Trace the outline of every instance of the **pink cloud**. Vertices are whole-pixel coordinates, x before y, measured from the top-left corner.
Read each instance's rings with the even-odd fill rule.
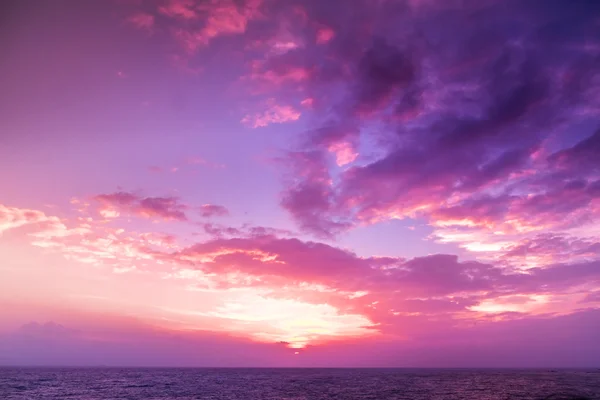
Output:
[[[334,30],[333,29],[326,27],[328,28],[322,28],[317,31],[316,39],[316,43],[319,44],[323,44],[327,43],[334,38],[335,34]]]
[[[142,12],[138,12],[128,18],[128,22],[134,26],[139,29],[144,29],[148,31],[152,31],[155,23],[155,19],[153,15],[146,13]]]
[[[265,111],[261,113],[246,115],[241,121],[242,123],[254,128],[265,127],[271,124],[278,124],[296,121],[300,119],[301,113],[289,105],[283,105],[273,104]]]
[[[290,279],[310,282],[321,283],[319,276],[334,276],[339,273],[347,274],[352,270],[356,270],[356,274],[365,263],[351,254],[319,243],[304,243],[296,239],[277,239],[271,236],[258,236],[253,238],[243,239],[239,238],[225,239],[218,239],[195,245],[174,255],[177,259],[201,262],[211,271],[218,272],[235,271],[263,277],[272,275]],[[323,271],[320,267],[321,262],[329,264],[328,269]]]
[[[195,19],[198,15],[196,9],[196,2],[193,0],[168,0],[165,5],[159,7],[158,10],[161,14],[172,18],[191,19]]]
[[[301,105],[308,108],[312,108],[314,104],[314,99],[310,98],[306,98],[301,101]]]
[[[106,218],[113,218],[119,216],[120,212],[125,212],[145,218],[157,218],[165,220],[171,220],[184,221],[188,219],[185,213],[188,207],[180,203],[178,199],[174,197],[142,197],[132,193],[126,192],[117,192],[110,194],[100,194],[93,198],[101,204],[101,206],[98,212]]]
[[[280,27],[271,31],[271,28],[266,32],[253,35],[248,38],[249,42],[246,46],[246,51],[250,51],[265,52],[264,56],[267,58],[280,56],[292,51],[303,48],[305,45],[305,41],[303,37],[297,34],[297,30],[292,27],[290,22],[285,19],[279,23]]]
[[[559,236],[570,236],[570,231],[589,226],[589,221],[594,220],[598,214],[592,187],[581,181],[572,181],[565,184],[564,188],[548,190],[535,194],[490,197],[466,198],[453,207],[433,207],[429,219],[440,235],[469,248],[472,238],[478,238],[493,247],[504,247],[527,241],[544,232],[553,232]],[[530,262],[534,262],[534,257],[529,255]]]
[[[231,227],[220,225],[216,225],[211,223],[202,224],[202,229],[203,227],[204,232],[211,236],[216,237],[221,237],[226,235],[231,236],[241,236],[242,232],[240,228]]]
[[[284,72],[280,72],[272,70],[266,71],[253,75],[253,79],[258,79],[267,81],[274,84],[279,85],[289,81],[294,82],[300,82],[306,80],[309,76],[309,72],[303,68],[297,67],[293,67]]]
[[[273,235],[278,232],[257,227],[247,230],[249,236],[211,240],[178,250],[173,235],[147,234],[133,235],[86,223],[70,228],[51,217],[40,218],[41,214],[33,213],[27,221],[50,220],[54,222],[32,235],[35,245],[47,248],[59,248],[66,254],[92,256],[100,260],[153,259],[166,260],[171,259],[184,264],[192,262],[209,272],[219,274],[237,272],[260,278],[261,284],[302,283],[323,285],[333,291],[335,297],[345,299],[346,306],[354,302],[366,306],[376,298],[381,307],[388,307],[388,311],[401,309],[394,301],[403,299],[412,301],[405,304],[421,304],[410,299],[416,298],[437,298],[436,296],[451,296],[443,300],[451,303],[456,296],[464,299],[463,310],[471,305],[498,298],[498,304],[519,304],[505,296],[530,294],[557,296],[583,284],[600,285],[600,276],[596,261],[583,261],[579,264],[555,265],[530,269],[527,273],[513,272],[479,262],[459,262],[457,256],[437,255],[406,260],[392,257],[362,258],[351,252],[320,243],[301,241],[297,239],[280,239]],[[110,196],[114,203],[128,205],[136,201],[137,197],[126,193]],[[11,215],[27,215],[27,211],[12,209]],[[360,292],[366,295],[348,297],[348,294]],[[379,314],[364,308],[370,317]],[[451,304],[439,303],[440,307],[456,307]],[[239,235],[241,231],[235,230],[230,234]],[[10,229],[18,228],[19,224],[14,224]],[[424,306],[437,303],[426,302]],[[312,296],[309,290],[307,300]],[[175,248],[175,253],[168,252]]]
[[[262,3],[260,0],[249,0],[239,4],[231,0],[226,0],[222,1],[212,1],[198,6],[199,11],[206,16],[204,27],[195,31],[191,31],[180,29],[176,31],[175,36],[189,53],[194,53],[201,48],[206,46],[214,39],[220,36],[225,36],[241,34],[245,32],[250,21],[261,16],[259,9]]]
[[[289,153],[283,162],[294,167],[285,190],[282,194],[281,205],[287,210],[299,221],[302,230],[314,233],[320,237],[331,237],[333,233],[337,233],[350,227],[351,222],[338,215],[335,205],[331,200],[332,196],[332,180],[323,154],[317,151],[303,152]],[[323,218],[334,213],[340,218]]]
[[[52,231],[46,231],[33,235],[32,245],[50,251],[57,252],[67,259],[83,264],[101,266],[110,266],[115,273],[131,272],[143,267],[153,260],[153,249],[159,241],[151,240],[147,237],[125,234],[117,229],[110,229],[89,225],[85,225],[74,228],[59,228]]]
[[[362,257],[348,250],[322,243],[277,237],[286,233],[276,230],[250,226],[234,228],[206,225],[207,232],[216,235],[212,239],[182,247],[173,235],[154,233],[136,233],[109,227],[99,221],[84,219],[76,223],[68,223],[37,213],[3,207],[3,219],[9,221],[31,221],[50,220],[27,234],[32,244],[49,252],[57,252],[70,260],[86,264],[111,266],[113,274],[132,273],[156,273],[160,264],[172,279],[190,281],[189,290],[210,291],[250,290],[249,302],[277,313],[296,308],[323,320],[319,325],[331,330],[332,334],[309,334],[305,337],[295,337],[288,331],[278,331],[273,329],[279,319],[248,325],[241,332],[260,341],[273,341],[283,338],[293,346],[302,347],[349,337],[367,337],[375,333],[423,342],[434,332],[459,329],[468,331],[474,323],[501,326],[502,321],[531,320],[552,313],[567,314],[576,313],[584,303],[594,307],[600,282],[600,269],[596,257],[567,264],[548,264],[522,272],[476,261],[460,261],[457,256],[440,254],[409,259],[394,257]],[[225,305],[206,313],[215,318],[240,320],[258,318],[249,306],[243,309]],[[141,202],[139,196],[122,192],[103,197],[119,207],[130,207]],[[540,238],[539,244],[528,244],[528,249],[544,246],[570,246],[552,238]],[[579,247],[588,255],[595,243],[570,244],[573,248]],[[528,250],[515,248],[511,255],[518,255]],[[13,224],[8,229],[15,229],[23,225]]]
[[[259,60],[251,62],[251,72],[248,78],[261,84],[266,85],[270,88],[280,88],[287,84],[297,84],[309,79],[311,75],[310,69],[300,66],[277,64],[272,61],[264,61]]]
[[[286,41],[276,41],[271,44],[272,52],[276,54],[283,54],[289,51],[297,49],[301,47],[302,47],[302,43],[293,40],[290,40]]]
[[[591,238],[587,238],[572,237],[560,235],[549,234],[541,234],[535,237],[521,240],[506,248],[506,252],[501,257],[512,264],[522,263],[539,265],[563,262],[585,261],[592,260],[600,256],[600,242]]]
[[[248,224],[244,224],[240,227],[234,227],[211,223],[206,223],[201,225],[205,233],[211,236],[220,238],[228,236],[231,237],[240,237],[244,238],[269,235],[280,236],[294,236],[293,232],[288,230],[261,226],[255,226]]]
[[[293,292],[305,301],[327,302],[341,309],[358,311],[376,324],[399,316],[399,322],[417,316],[425,321],[436,315],[464,320],[477,319],[500,312],[516,311],[524,315],[547,312],[555,306],[548,303],[550,298],[570,297],[572,290],[585,283],[597,288],[600,284],[597,261],[568,265],[550,265],[543,268],[530,269],[527,273],[513,272],[488,264],[471,261],[459,262],[457,256],[437,255],[406,260],[395,258],[361,258],[351,252],[319,243],[305,242],[295,239],[280,239],[269,235],[244,238],[216,239],[192,246],[170,256],[184,264],[190,263],[208,274],[241,274],[248,277],[246,285],[275,288],[284,284],[306,289]],[[571,305],[571,313],[577,306]],[[397,328],[391,326],[383,330]]]
[[[351,143],[345,142],[340,142],[331,144],[328,150],[335,155],[337,165],[341,167],[342,166],[349,164],[356,160],[358,154],[355,150]]]
[[[85,264],[111,266],[117,270],[134,269],[136,263],[141,266],[153,259],[154,255],[164,251],[174,250],[178,248],[173,236],[155,233],[138,234],[134,232],[127,233],[122,229],[108,227],[100,221],[96,221],[90,217],[80,217],[74,220],[62,220],[55,216],[49,216],[39,211],[19,209],[15,208],[9,209],[10,214],[2,211],[6,208],[0,204],[0,216],[4,217],[5,221],[0,220],[0,230],[12,230],[29,224],[25,237],[31,245],[49,252],[54,252],[60,254],[69,260]],[[130,196],[123,194],[111,198],[120,205],[130,204]]]
[[[0,234],[5,231],[27,225],[32,224],[37,224],[47,222],[56,222],[59,220],[55,217],[49,217],[43,212],[36,210],[25,209],[10,207],[0,204]]]
[[[220,217],[229,215],[229,210],[225,207],[220,205],[210,204],[205,204],[200,207],[200,215],[205,218],[210,217]]]

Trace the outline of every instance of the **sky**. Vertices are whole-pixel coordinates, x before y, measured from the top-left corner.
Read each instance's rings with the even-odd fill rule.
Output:
[[[600,2],[579,0],[161,0],[51,1],[11,0],[2,2],[0,18],[0,365],[53,365],[327,367],[600,367],[600,290]]]

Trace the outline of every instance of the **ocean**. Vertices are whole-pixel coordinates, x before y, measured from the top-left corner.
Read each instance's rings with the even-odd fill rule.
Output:
[[[561,370],[553,371],[531,370],[478,370],[388,369],[257,369],[97,368],[29,368],[5,367],[0,369],[0,399],[69,399],[73,400],[118,399],[138,400],[169,399],[253,400],[368,399],[444,400],[465,399],[496,400],[523,399],[572,399],[577,398],[600,399],[600,370]]]

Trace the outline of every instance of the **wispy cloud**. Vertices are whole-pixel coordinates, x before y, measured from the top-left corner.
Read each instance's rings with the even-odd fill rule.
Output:
[[[400,335],[418,340],[431,328],[468,330],[474,322],[488,323],[533,318],[557,311],[564,315],[580,311],[582,303],[593,307],[598,304],[596,293],[600,284],[600,270],[597,258],[561,264],[552,263],[522,271],[476,261],[460,261],[456,255],[440,254],[413,258],[389,257],[361,257],[348,250],[322,243],[282,237],[286,232],[258,227],[227,228],[207,225],[207,232],[214,234],[211,239],[183,246],[171,235],[152,233],[140,234],[106,226],[101,220],[88,219],[63,223],[52,217],[43,217],[53,223],[38,226],[27,234],[34,246],[58,253],[75,262],[110,267],[115,275],[137,273],[152,274],[169,272],[164,277],[188,282],[190,291],[212,293],[239,290],[239,295],[218,307],[202,311],[201,316],[231,321],[230,330],[239,330],[259,340],[284,340],[294,347],[350,336],[367,337],[373,334]],[[299,321],[283,317],[295,309],[311,315],[317,330],[292,327]],[[110,197],[118,204],[130,205],[138,197],[125,194]],[[276,328],[283,320],[293,324],[288,328]],[[260,318],[266,308],[272,311],[269,318]],[[26,211],[13,209],[10,215],[23,215]],[[594,243],[580,245],[585,252]],[[18,229],[15,224],[7,229]],[[517,249],[511,255],[521,252]]]
[[[259,9],[263,1],[255,0],[247,0],[239,4],[230,0],[218,1],[212,1],[198,5],[198,9],[199,13],[206,15],[204,27],[197,30],[180,29],[176,31],[175,36],[189,53],[195,53],[200,49],[208,45],[211,41],[220,36],[239,35],[245,32],[250,21],[261,16]],[[186,7],[181,7],[181,0],[179,0],[176,14],[171,11],[172,16],[180,16],[185,15],[185,18],[196,18],[196,11],[192,11]]]
[[[225,216],[229,215],[229,210],[225,207],[221,205],[209,204],[205,204],[200,207],[200,215],[205,218],[210,217],[216,217]]]
[[[319,44],[324,44],[328,42],[334,38],[335,34],[335,32],[330,28],[326,27],[318,30],[316,36],[316,42]]]
[[[277,124],[298,121],[302,114],[291,106],[274,104],[270,106],[266,111],[254,114],[247,114],[240,122],[253,128],[257,128],[266,127],[271,124]]]
[[[158,10],[160,13],[168,17],[175,18],[190,19],[194,19],[198,17],[197,6],[197,2],[193,0],[168,0],[165,5],[159,7]]]
[[[10,207],[0,204],[0,234],[5,231],[27,225],[46,222],[57,222],[59,218],[53,217],[49,217],[44,213],[37,210],[23,209],[14,207]]]
[[[95,196],[94,199],[100,203],[99,213],[106,218],[114,218],[119,216],[121,212],[129,213],[144,218],[156,218],[164,220],[172,220],[183,221],[188,220],[185,212],[188,208],[188,206],[179,202],[178,198],[172,197],[143,197],[133,193],[127,192],[117,192],[110,194],[103,194]]]
[[[137,28],[146,30],[151,32],[153,30],[155,23],[155,17],[150,14],[142,12],[138,12],[128,18],[128,22]]]

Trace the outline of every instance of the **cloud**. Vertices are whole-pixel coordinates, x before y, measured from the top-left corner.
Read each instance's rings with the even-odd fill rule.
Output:
[[[593,292],[586,295],[584,299],[581,300],[580,303],[600,303],[600,291],[595,291],[597,292]]]
[[[526,271],[503,264],[459,259],[456,255],[440,254],[412,258],[360,256],[349,250],[328,244],[294,238],[292,233],[275,229],[245,225],[236,228],[212,224],[202,225],[211,238],[196,243],[183,245],[172,235],[151,232],[138,233],[108,226],[102,221],[84,218],[74,221],[62,221],[46,215],[44,223],[33,223],[25,235],[31,244],[48,252],[55,252],[74,262],[109,267],[114,280],[122,274],[144,274],[145,280],[162,273],[163,278],[185,283],[181,290],[221,297],[223,301],[201,310],[169,310],[186,318],[213,318],[227,329],[263,341],[284,341],[298,347],[334,341],[342,338],[381,335],[400,341],[426,342],[434,332],[463,331],[474,335],[472,326],[522,320],[550,319],[598,307],[597,294],[600,285],[600,267],[595,241],[559,236],[546,235],[519,244],[506,250],[505,257],[510,259],[529,254],[540,257],[537,266],[530,266]],[[115,204],[130,206],[140,197],[123,193],[113,198]],[[311,321],[309,329],[296,317],[278,317],[295,309]],[[255,310],[268,308],[274,313],[261,318]],[[569,258],[561,255],[569,250],[582,257]],[[22,210],[13,211],[14,216],[25,214]],[[23,225],[13,224],[12,230]]]
[[[349,251],[314,242],[304,242],[295,238],[281,239],[271,235],[245,237],[217,238],[182,249],[167,257],[183,264],[191,264],[205,273],[220,276],[228,274],[240,274],[247,277],[246,284],[252,287],[264,287],[278,292],[282,285],[290,285],[286,291],[305,301],[326,302],[346,311],[360,312],[376,324],[398,317],[399,323],[405,318],[417,318],[427,322],[434,315],[450,319],[459,317],[463,321],[480,319],[483,314],[514,312],[524,315],[548,312],[565,300],[565,311],[577,309],[576,305],[569,302],[586,296],[572,291],[585,286],[592,288],[600,286],[600,271],[597,259],[570,264],[552,264],[522,272],[475,261],[459,261],[457,256],[440,254],[405,260],[391,257],[377,258],[362,258]],[[394,331],[399,328],[395,323],[381,329]]]
[[[265,86],[264,90],[271,90],[283,87],[284,85],[292,83],[298,84],[309,79],[311,75],[310,69],[300,66],[291,66],[283,64],[278,64],[270,60],[265,61],[255,61],[251,63],[252,70],[250,74],[247,78]]]
[[[323,217],[334,212],[335,204],[331,201],[333,192],[331,175],[327,167],[324,155],[319,151],[290,152],[283,162],[292,167],[290,176],[286,178],[286,188],[282,195],[281,205],[290,212],[299,223],[302,230],[311,232],[321,237],[330,237],[334,234],[348,228],[351,222],[340,219],[334,220]]]
[[[180,203],[178,199],[174,197],[142,197],[136,194],[125,192],[117,192],[110,194],[103,194],[95,196],[94,199],[100,203],[99,213],[106,218],[114,218],[119,216],[120,212],[125,212],[145,218],[156,218],[166,220],[185,221],[187,218],[185,211],[189,208],[185,205]]]
[[[320,274],[334,274],[337,269],[345,272],[353,268],[357,268],[364,263],[350,254],[319,243],[304,243],[296,239],[277,239],[271,236],[257,236],[249,239],[236,238],[228,239],[217,239],[196,245],[181,252],[175,256],[182,260],[204,260],[206,266],[217,271],[221,268],[242,268],[236,272],[246,273],[256,270],[257,276],[274,274],[278,275],[277,271],[284,272],[281,266],[286,265],[284,278],[299,279],[308,282]],[[322,263],[327,263],[329,267],[326,272],[321,270]],[[230,264],[234,259],[239,259],[236,263]]]
[[[175,31],[175,36],[189,53],[194,53],[206,46],[217,37],[243,34],[246,30],[249,22],[262,16],[259,10],[262,0],[249,0],[241,2],[237,2],[232,0],[219,0],[199,4],[197,8],[202,17],[204,24],[202,28],[195,30],[179,29]],[[187,5],[189,2],[180,0],[173,2],[177,4],[176,13],[171,9],[171,16],[185,16],[184,18],[196,18],[196,11],[191,10]],[[185,8],[181,5],[185,3]]]
[[[200,215],[205,218],[212,217],[226,216],[229,215],[229,211],[226,207],[219,205],[209,204],[205,204],[200,207]]]
[[[263,14],[261,10],[262,0],[204,0],[200,1],[194,0],[166,0],[152,4],[154,13],[168,27],[174,38],[190,56],[211,44],[209,43],[219,37],[240,35],[245,33],[250,22],[262,18]],[[156,24],[156,16],[144,11],[139,11],[128,18],[128,22],[137,28],[152,31]],[[185,65],[192,71],[196,70]],[[140,9],[141,4],[136,4]]]
[[[592,238],[588,239],[547,233],[538,235],[532,238],[525,239],[508,247],[502,257],[513,264],[521,262],[536,265],[563,262],[569,262],[591,260],[598,258],[600,255],[600,242]]]
[[[599,217],[597,145],[597,127],[587,123],[586,110],[599,107],[598,81],[593,79],[598,57],[576,43],[593,42],[599,28],[589,12],[593,5],[545,8],[534,5],[493,1],[466,5],[459,13],[449,5],[433,2],[415,8],[400,2],[380,2],[376,8],[359,1],[352,13],[329,13],[329,5],[307,4],[304,9],[309,19],[332,28],[336,37],[327,43],[327,58],[309,44],[268,62],[286,71],[311,67],[310,73],[302,83],[301,94],[320,106],[315,109],[314,128],[302,134],[291,153],[304,153],[311,170],[325,171],[317,176],[308,174],[283,189],[282,203],[302,228],[320,236],[331,236],[351,227],[390,219],[421,218],[434,226],[434,234],[468,249],[498,248],[546,230],[562,233],[585,226]],[[357,14],[363,15],[365,29],[347,29]],[[336,164],[350,166],[340,173],[326,155],[330,152],[337,158]],[[288,171],[297,170],[297,158],[289,157]],[[565,13],[578,22],[577,26],[565,24]],[[323,175],[330,175],[331,183],[324,184]],[[359,147],[364,159],[356,162]],[[550,47],[558,51],[550,56]]]
[[[194,19],[198,17],[198,14],[196,10],[196,2],[193,0],[170,0],[164,5],[159,7],[158,10],[163,15],[173,18],[190,19]]]
[[[579,141],[579,142],[572,146],[561,150],[553,154],[549,157],[551,161],[557,163],[559,168],[563,168],[568,170],[571,168],[588,168],[596,172],[600,167],[600,163],[597,158],[597,155],[600,150],[600,130],[597,131]]]
[[[134,271],[137,265],[141,268],[146,266],[154,260],[154,256],[162,251],[175,250],[177,247],[170,236],[151,233],[127,233],[122,229],[109,228],[92,220],[71,227],[61,224],[57,224],[51,227],[31,234],[31,244],[50,252],[55,252],[70,260],[87,265],[106,266],[112,267],[114,272],[124,273]]]
[[[310,108],[313,106],[314,100],[315,99],[309,98],[305,98],[307,99],[303,99],[300,104],[305,107]]]
[[[0,224],[5,230],[16,229],[27,225],[27,229],[22,232],[26,241],[32,245],[49,253],[57,253],[69,260],[88,265],[109,266],[122,272],[133,271],[136,265],[141,269],[155,261],[155,256],[170,251],[174,251],[178,249],[177,241],[173,235],[151,232],[127,232],[121,228],[108,227],[103,221],[88,217],[80,217],[74,220],[63,219],[34,210],[11,208],[0,205],[0,210],[11,210],[10,224]],[[129,196],[121,195],[119,200],[127,204]],[[22,218],[17,220],[15,216]]]
[[[25,209],[10,207],[0,204],[0,234],[7,230],[16,228],[30,224],[37,224],[47,222],[57,222],[59,218],[53,217],[49,217],[44,213],[37,210]]]
[[[265,111],[261,113],[251,114],[246,115],[241,121],[242,123],[254,128],[266,127],[271,124],[278,124],[296,121],[300,119],[301,113],[289,105],[283,105],[273,104]]]
[[[139,29],[143,29],[151,32],[153,30],[155,23],[155,17],[150,14],[142,12],[138,12],[128,18],[128,22],[134,26]]]
[[[330,28],[322,28],[317,31],[317,35],[316,42],[319,44],[324,44],[332,40],[335,35],[335,32]]]
[[[210,223],[205,223],[201,225],[205,233],[213,237],[217,237],[221,238],[226,236],[231,237],[252,237],[268,235],[283,236],[294,236],[293,232],[288,230],[268,227],[249,225],[251,224],[244,224],[240,227],[225,226],[225,225]]]
[[[336,162],[338,166],[342,166],[346,165],[355,161],[358,156],[358,154],[353,147],[351,143],[345,142],[339,142],[330,146],[328,150],[336,155]]]

